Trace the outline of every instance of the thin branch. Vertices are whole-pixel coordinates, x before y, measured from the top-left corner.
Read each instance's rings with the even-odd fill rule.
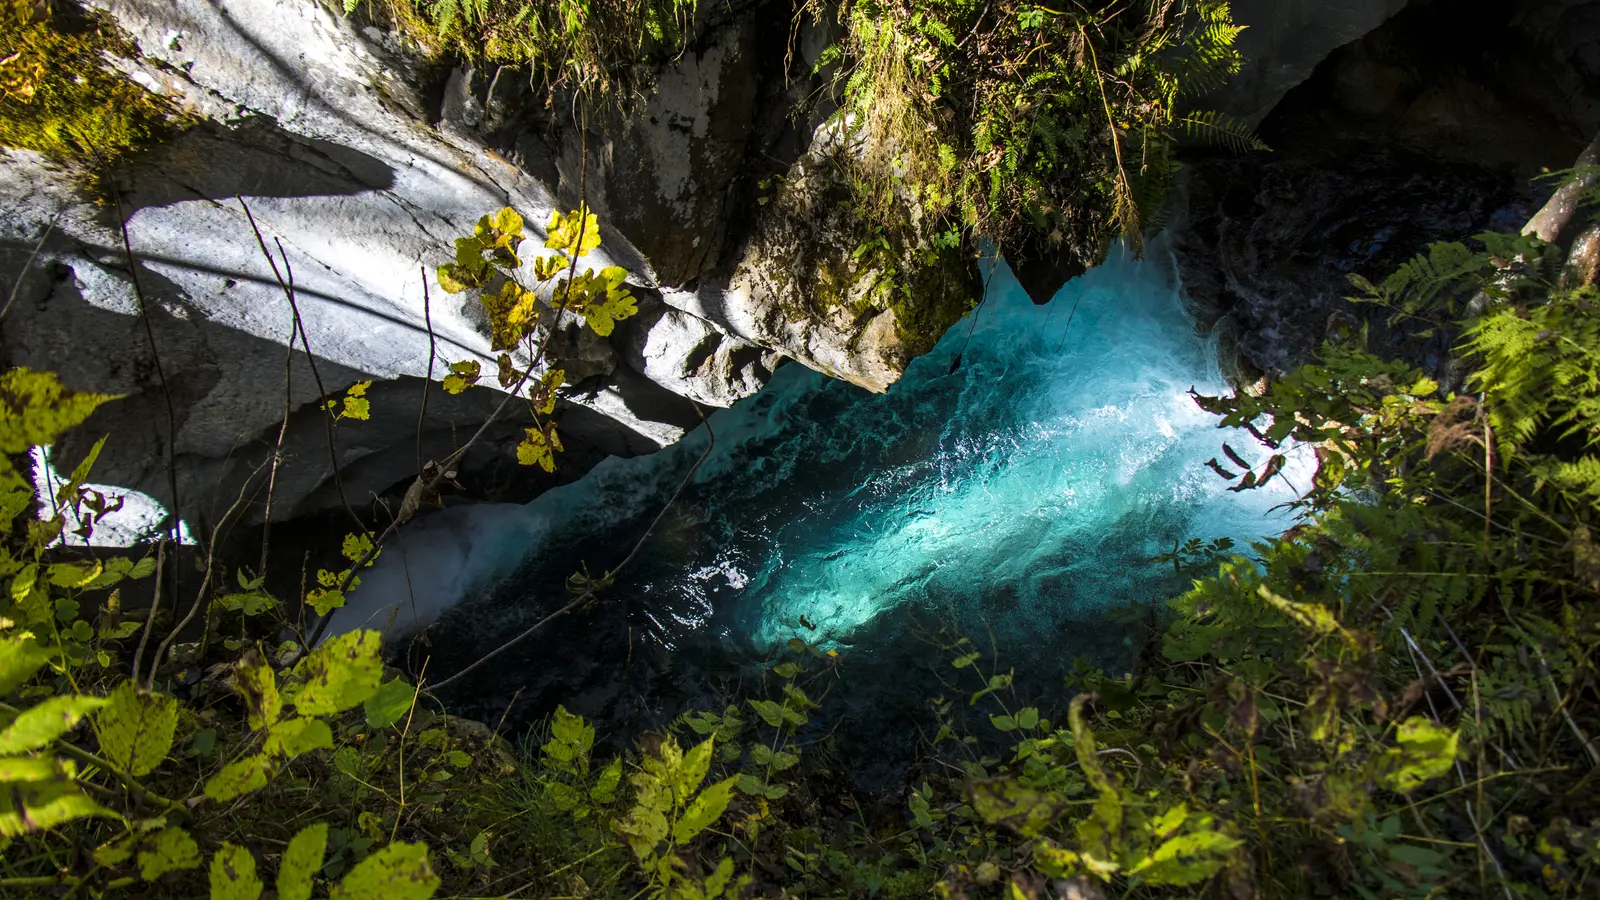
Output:
[[[56,222],[60,215],[59,210],[51,219],[17,277],[12,289],[3,308],[0,308],[0,320],[8,313],[18,296],[25,277],[41,250],[43,245],[54,229]]]
[[[292,409],[292,361],[295,338],[299,330],[299,317],[291,316],[291,334],[286,344],[284,390],[284,407],[279,430],[273,452],[263,513],[262,544],[258,576],[264,575],[268,565],[273,503],[277,470],[281,461],[282,448]]]
[[[241,486],[239,495],[213,528],[209,540],[206,545],[204,578],[189,610],[182,620],[177,623],[163,640],[151,662],[146,688],[153,689],[156,673],[171,644],[183,630],[189,626],[202,606],[211,606],[205,600],[216,569],[215,552],[219,535],[230,524],[230,520],[242,507],[251,482],[259,471],[259,467]]]
[[[176,471],[176,416],[170,390],[155,340],[146,302],[140,285],[127,227],[127,220],[123,213],[120,192],[113,187],[113,193],[120,225],[120,231],[131,284],[133,288],[166,407],[168,421],[167,462],[169,487],[171,498],[169,533],[176,544],[179,536],[180,504]],[[174,588],[178,582],[175,572]]]
[[[248,206],[240,195],[235,195],[246,215],[259,246],[288,302],[320,396],[319,404],[324,414],[333,480],[342,505],[359,529],[365,531],[365,525],[349,505],[344,491],[338,458],[337,444],[331,411],[327,406],[329,396],[316,365],[314,356],[309,346],[308,338],[295,296],[292,271],[289,267],[289,260],[279,241],[277,245],[283,257],[289,280],[286,282],[264,241],[262,234]]]
[[[159,543],[154,578],[154,586],[152,602],[132,663],[132,679],[137,683],[142,663],[142,659],[155,619],[160,601],[165,552],[168,542],[165,534]]]
[[[422,283],[424,298],[424,313],[429,343],[429,350],[427,376],[423,388],[416,435],[416,466],[419,472],[423,469],[422,448],[423,432],[436,355],[436,337],[431,324],[431,301],[426,268],[421,266]]]

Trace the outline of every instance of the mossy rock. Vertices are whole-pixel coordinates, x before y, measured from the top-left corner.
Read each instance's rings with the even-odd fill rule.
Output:
[[[83,171],[86,187],[97,194],[102,176],[127,155],[165,139],[179,126],[182,117],[169,101],[148,91],[108,65],[108,57],[134,58],[139,54],[134,44],[106,14],[64,4],[53,9],[24,0],[0,0],[0,146],[38,152]]]

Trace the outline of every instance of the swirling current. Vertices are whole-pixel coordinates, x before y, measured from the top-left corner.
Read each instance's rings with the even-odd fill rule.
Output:
[[[1237,493],[1204,465],[1227,437],[1187,393],[1225,391],[1214,339],[1196,333],[1169,262],[1154,254],[1142,262],[1119,250],[1104,265],[1068,283],[1047,306],[1034,306],[1002,265],[991,278],[985,303],[878,396],[792,364],[781,368],[763,392],[709,418],[716,446],[600,604],[552,624],[446,693],[451,711],[489,721],[527,722],[561,704],[626,730],[654,726],[690,708],[722,707],[729,690],[760,672],[757,663],[792,636],[835,651],[837,713],[843,722],[908,723],[950,684],[948,640],[968,634],[994,663],[1017,671],[1019,690],[1056,691],[1078,657],[1115,668],[1131,661],[1138,618],[1106,613],[1158,602],[1182,589],[1171,568],[1150,559],[1188,537],[1252,539],[1287,525],[1271,508],[1289,498],[1297,470],[1266,489]],[[340,628],[390,621],[403,632],[429,625],[408,656],[434,680],[458,670],[566,602],[565,578],[581,567],[596,575],[623,558],[708,446],[704,426],[677,445],[647,457],[607,460],[583,478],[522,506],[465,506],[419,520],[382,558],[335,624]],[[860,741],[883,729],[847,729]]]

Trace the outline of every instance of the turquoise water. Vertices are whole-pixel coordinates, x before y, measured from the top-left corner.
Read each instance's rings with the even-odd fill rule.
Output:
[[[1270,508],[1291,497],[1287,483],[1237,495],[1203,465],[1228,438],[1186,393],[1225,391],[1213,341],[1195,333],[1166,260],[1114,254],[1108,263],[1067,285],[1048,306],[1033,306],[1002,265],[976,320],[966,319],[886,393],[877,396],[794,365],[783,367],[764,392],[712,417],[716,449],[609,595],[611,607],[556,626],[555,633],[497,661],[471,693],[507,694],[537,675],[546,700],[574,690],[610,690],[604,660],[651,651],[657,676],[677,665],[675,651],[753,655],[796,634],[858,657],[891,645],[930,620],[1058,660],[1098,649],[1127,654],[1110,628],[1097,648],[1096,614],[1107,609],[1160,600],[1178,590],[1171,569],[1148,560],[1188,537],[1251,539],[1286,526]],[[609,460],[577,483],[551,491],[527,506],[475,507],[441,513],[406,535],[359,591],[340,626],[388,620],[387,603],[406,595],[395,625],[404,631],[445,615],[430,633],[431,675],[442,678],[563,602],[562,579],[584,562],[596,574],[622,558],[707,445],[703,428],[675,447],[645,458]],[[551,658],[581,659],[596,672],[565,686],[541,672]]]

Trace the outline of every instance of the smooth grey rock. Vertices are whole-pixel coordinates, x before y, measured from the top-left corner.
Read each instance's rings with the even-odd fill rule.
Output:
[[[670,391],[706,406],[726,407],[762,389],[782,355],[758,345],[733,338],[707,320],[659,303],[628,323],[624,358],[629,367]]]
[[[1236,44],[1246,58],[1241,72],[1204,100],[1201,106],[1230,114],[1251,126],[1258,125],[1289,90],[1303,82],[1332,51],[1369,33],[1406,6],[1408,0],[1236,0],[1231,4],[1235,23],[1247,26]]]

